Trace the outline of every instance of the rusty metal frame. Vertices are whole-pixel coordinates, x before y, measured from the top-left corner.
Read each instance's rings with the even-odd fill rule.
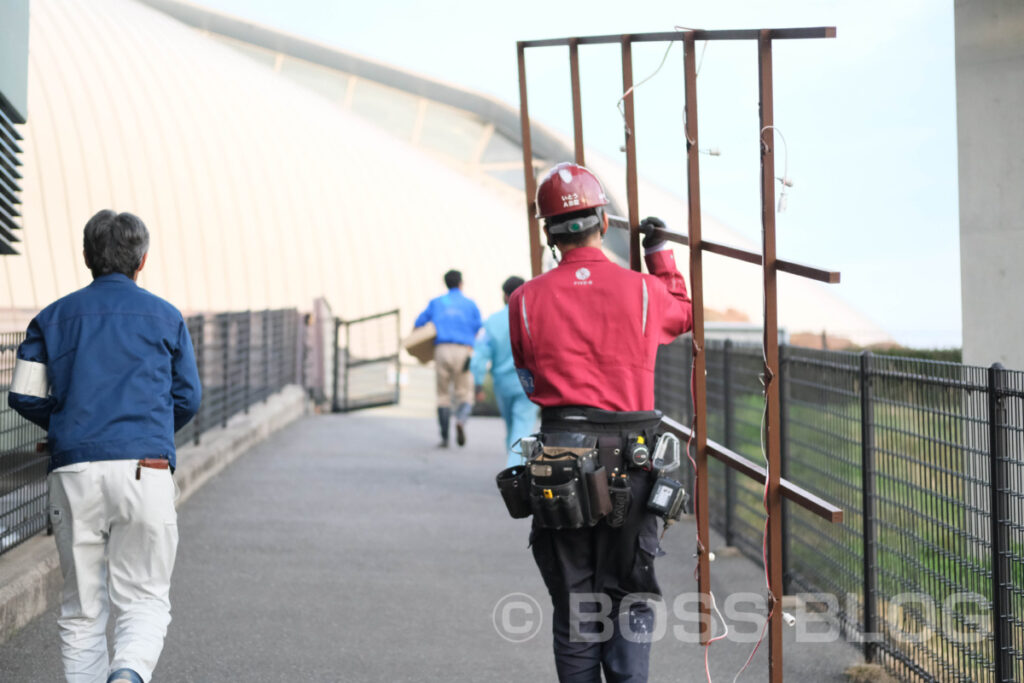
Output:
[[[782,682],[782,600],[783,590],[782,533],[782,497],[833,523],[841,523],[844,511],[781,477],[777,273],[784,272],[826,283],[839,283],[840,273],[778,259],[775,244],[775,175],[773,131],[772,40],[835,38],[835,27],[710,31],[700,30],[577,37],[517,42],[525,187],[529,222],[532,275],[541,274],[541,243],[534,203],[536,188],[528,116],[525,53],[526,48],[567,46],[569,51],[576,163],[584,164],[582,117],[578,50],[580,45],[620,43],[621,53],[626,155],[627,217],[610,216],[609,225],[629,231],[629,260],[631,269],[640,271],[639,212],[632,63],[632,43],[681,41],[683,45],[687,159],[688,235],[666,230],[655,231],[666,239],[689,247],[691,297],[693,302],[694,392],[694,425],[692,430],[666,417],[662,427],[686,439],[694,437],[696,470],[695,500],[698,531],[698,587],[702,595],[700,632],[702,643],[707,643],[711,635],[710,594],[707,459],[709,454],[740,473],[766,486],[768,568],[771,606],[769,624],[769,681]],[[762,240],[761,253],[704,240],[701,231],[695,42],[699,40],[756,40],[758,45],[758,74],[760,105]],[[762,266],[764,294],[764,325],[767,469],[706,438],[707,398],[705,376],[703,280],[703,256],[706,252]]]

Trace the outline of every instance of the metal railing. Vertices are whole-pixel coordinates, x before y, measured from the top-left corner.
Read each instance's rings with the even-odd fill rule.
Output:
[[[400,399],[400,375],[401,327],[399,309],[388,311],[351,320],[335,319],[332,406],[333,412],[345,412],[374,407],[397,404]]]
[[[784,568],[787,593],[820,593],[848,639],[862,646],[867,660],[880,663],[906,681],[1024,681],[1024,373],[879,355],[821,351],[785,346],[781,349],[782,476],[846,510],[844,524],[829,524],[786,500],[784,508]],[[762,347],[713,341],[707,343],[708,436],[761,463]],[[736,476],[719,462],[710,462],[711,525],[752,560],[761,563],[764,516],[761,485]],[[662,348],[657,364],[656,405],[671,417],[689,425],[691,352],[689,338]]]
[[[225,426],[231,417],[264,400],[287,385],[302,383],[301,370],[304,350],[299,315],[294,309],[190,316],[187,320],[194,347],[203,389],[203,399],[198,415],[175,436],[176,444],[200,443],[201,435],[217,427]],[[37,452],[37,444],[45,438],[45,431],[23,419],[8,407],[7,396],[11,382],[17,346],[23,338],[22,333],[0,333],[0,555],[47,528],[46,501],[47,455]]]

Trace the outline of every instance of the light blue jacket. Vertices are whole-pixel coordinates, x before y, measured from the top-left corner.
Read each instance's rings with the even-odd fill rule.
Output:
[[[521,394],[525,395],[513,362],[508,311],[507,307],[489,317],[483,324],[483,331],[476,340],[470,368],[476,385],[482,385],[489,366],[494,378],[495,392],[505,396]]]
[[[437,329],[435,344],[450,343],[472,346],[481,324],[481,317],[477,305],[457,288],[452,288],[445,294],[430,301],[427,307],[416,319],[414,326],[418,328],[432,321]]]

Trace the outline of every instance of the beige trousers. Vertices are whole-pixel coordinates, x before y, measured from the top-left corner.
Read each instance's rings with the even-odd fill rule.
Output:
[[[467,364],[472,352],[472,347],[453,343],[442,343],[436,345],[434,351],[434,359],[436,368],[437,390],[437,407],[442,408],[451,406],[451,389],[454,384],[456,404],[472,403],[473,385],[472,374],[468,369]]]

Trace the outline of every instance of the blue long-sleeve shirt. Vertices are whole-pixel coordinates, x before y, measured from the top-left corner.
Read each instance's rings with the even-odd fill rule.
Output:
[[[413,327],[420,327],[428,322],[433,322],[437,332],[434,344],[451,343],[472,346],[481,324],[481,318],[477,305],[457,288],[452,288],[446,294],[431,300],[424,311],[417,318]]]
[[[174,433],[195,416],[202,396],[192,343],[183,317],[174,306],[143,289],[121,273],[98,277],[89,285],[49,305],[32,320],[17,353],[15,374],[8,400],[10,406],[27,419],[48,430],[51,469],[82,461],[166,457],[175,466]]]
[[[500,311],[490,316],[483,324],[483,331],[476,340],[470,367],[476,385],[483,385],[489,365],[494,379],[495,392],[504,396],[508,396],[521,394],[525,395],[514,364],[510,339],[510,329],[507,305]]]

